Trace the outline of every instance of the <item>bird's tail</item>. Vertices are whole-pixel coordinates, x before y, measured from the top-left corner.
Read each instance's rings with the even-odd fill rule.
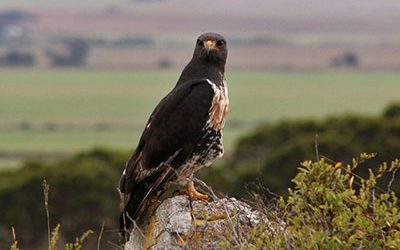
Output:
[[[168,187],[167,183],[174,179],[176,173],[170,168],[166,169],[163,166],[164,171],[163,174],[159,175],[156,174],[149,177],[136,185],[135,189],[130,195],[127,203],[123,211],[120,216],[120,234],[123,241],[128,239],[126,234],[134,222],[140,225],[145,221],[145,215],[149,206],[149,201],[155,197],[161,196],[162,194]]]
[[[120,224],[119,228],[122,241],[123,240],[127,240],[126,234],[134,222],[140,224],[142,215],[145,211],[146,206],[146,201],[149,197],[149,191],[142,188],[138,188],[129,196],[128,201],[123,210],[120,216]]]

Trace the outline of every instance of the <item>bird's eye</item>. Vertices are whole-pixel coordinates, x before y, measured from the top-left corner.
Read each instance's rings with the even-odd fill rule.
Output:
[[[200,40],[200,38],[198,41],[197,39],[197,45],[199,46],[203,46],[203,44],[204,46],[203,41]]]
[[[219,47],[223,47],[225,45],[225,41],[224,40],[221,40],[217,41],[216,45]]]

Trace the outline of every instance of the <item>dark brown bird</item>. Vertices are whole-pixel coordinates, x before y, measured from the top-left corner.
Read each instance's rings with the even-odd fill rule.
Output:
[[[180,180],[188,180],[188,193],[192,198],[207,199],[207,195],[198,193],[194,188],[192,174],[202,167],[211,165],[216,158],[222,157],[224,151],[222,141],[222,134],[228,109],[228,93],[224,75],[227,56],[227,44],[223,36],[215,33],[204,33],[197,40],[192,59],[184,69],[173,90],[165,96],[156,107],[149,119],[137,146],[127,163],[120,180],[120,189],[122,193],[129,194],[129,199],[120,218],[120,228],[122,235],[131,226],[132,220],[140,221],[142,216],[148,205],[148,200],[157,198],[174,182]]]

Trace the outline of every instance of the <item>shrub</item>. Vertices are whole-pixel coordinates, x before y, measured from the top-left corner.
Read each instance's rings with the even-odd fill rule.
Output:
[[[62,54],[52,51],[48,51],[47,56],[51,59],[53,66],[59,67],[72,66],[83,66],[88,56],[89,56],[90,46],[85,40],[78,38],[67,40],[64,43],[68,51],[67,55]]]
[[[342,55],[336,57],[332,59],[331,64],[334,67],[358,67],[360,63],[359,61],[360,61],[357,54],[353,52],[347,52]]]
[[[29,52],[20,51],[16,50],[11,50],[7,52],[5,56],[1,57],[0,58],[0,65],[15,66],[30,66],[34,64],[35,62],[35,58],[33,54]]]
[[[383,114],[384,117],[387,118],[399,119],[400,117],[400,102],[396,102],[391,104],[385,109],[385,110]]]
[[[242,242],[239,247],[234,241],[223,242],[223,245],[229,248],[254,249],[397,249],[400,245],[400,211],[398,205],[398,199],[394,192],[390,191],[392,182],[383,190],[377,186],[377,182],[386,174],[393,176],[400,167],[400,161],[396,160],[389,164],[381,164],[376,171],[368,169],[369,174],[368,178],[361,178],[353,172],[365,160],[370,159],[373,155],[362,154],[358,159],[354,159],[351,164],[344,166],[340,163],[332,164],[323,159],[317,162],[305,161],[293,181],[295,185],[294,189],[290,189],[288,198],[280,198],[278,209],[266,212],[272,220],[281,221],[282,230],[269,231],[270,223],[262,225],[251,233],[244,235],[244,239],[235,242]]]

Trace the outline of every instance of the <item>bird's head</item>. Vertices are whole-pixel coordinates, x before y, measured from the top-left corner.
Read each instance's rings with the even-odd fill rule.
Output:
[[[193,57],[205,62],[212,63],[221,63],[225,64],[227,57],[227,46],[226,41],[222,35],[215,33],[204,33],[198,37],[195,48],[194,52]]]

